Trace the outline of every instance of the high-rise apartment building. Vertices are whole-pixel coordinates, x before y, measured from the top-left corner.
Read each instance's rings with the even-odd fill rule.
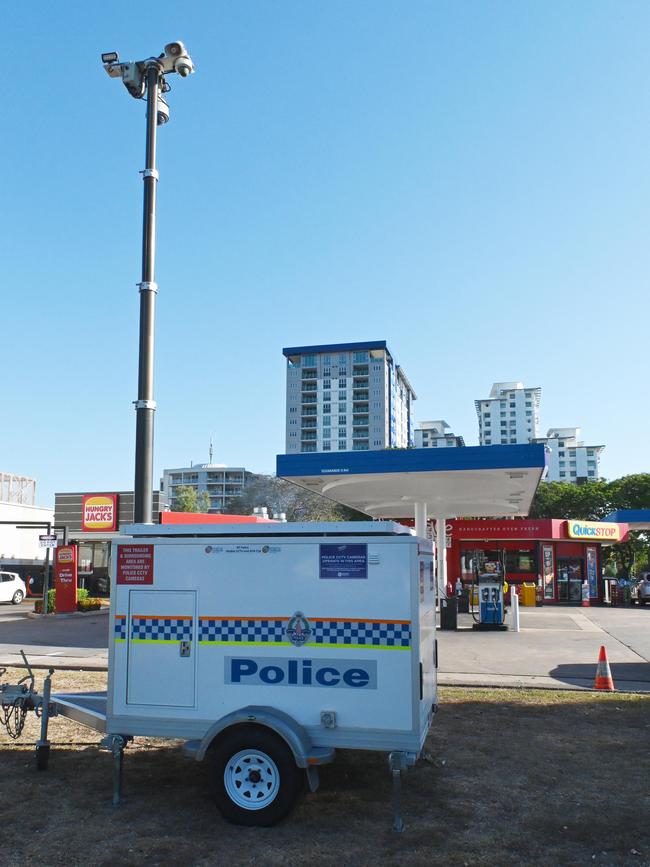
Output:
[[[547,461],[548,471],[546,481],[554,481],[580,483],[587,480],[594,481],[599,478],[599,465],[600,455],[604,449],[604,445],[587,446],[578,438],[581,432],[580,428],[572,427],[549,429],[546,437],[534,439],[536,443],[544,444],[548,451]]]
[[[283,348],[283,353],[287,360],[286,453],[367,450],[377,450],[392,447],[407,447],[413,444],[413,423],[412,406],[416,396],[403,371],[394,361],[385,341],[364,342]]]
[[[416,448],[441,447],[461,447],[465,445],[463,437],[454,435],[446,421],[442,420],[436,420],[434,421],[424,421],[420,422],[420,426],[415,429],[414,434],[414,444]]]
[[[198,493],[207,492],[210,498],[210,505],[209,512],[214,513],[228,512],[230,502],[242,494],[246,478],[246,472],[244,468],[227,467],[223,464],[198,464],[188,467],[163,470],[163,477],[160,483],[160,491],[165,493],[165,498],[173,511],[175,500],[176,490],[181,486],[193,487]]]
[[[527,388],[520,382],[499,382],[493,384],[489,398],[475,400],[475,404],[479,426],[479,445],[515,444],[528,443],[539,436],[539,411],[541,395],[541,387]]]

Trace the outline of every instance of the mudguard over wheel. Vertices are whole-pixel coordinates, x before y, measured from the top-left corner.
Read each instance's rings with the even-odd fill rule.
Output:
[[[224,818],[236,824],[251,826],[272,826],[284,818],[291,810],[301,789],[303,773],[296,765],[292,752],[284,740],[273,732],[257,726],[244,726],[226,733],[209,751],[210,773],[214,799]]]

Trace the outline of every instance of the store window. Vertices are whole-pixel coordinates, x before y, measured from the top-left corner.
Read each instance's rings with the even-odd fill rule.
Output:
[[[537,568],[535,552],[528,549],[510,550],[506,551],[506,572],[510,574],[537,574]]]

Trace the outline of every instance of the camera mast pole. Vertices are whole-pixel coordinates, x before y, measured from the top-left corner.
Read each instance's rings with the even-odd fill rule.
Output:
[[[153,395],[155,301],[158,288],[155,279],[156,187],[159,175],[156,166],[156,142],[158,115],[158,100],[161,76],[161,68],[152,60],[147,63],[145,71],[147,98],[146,133],[146,161],[143,173],[144,189],[142,255],[142,280],[139,285],[140,299],[139,361],[138,374],[138,398],[135,402],[136,412],[136,441],[134,495],[134,523],[152,523],[153,473],[153,446],[155,402]]]

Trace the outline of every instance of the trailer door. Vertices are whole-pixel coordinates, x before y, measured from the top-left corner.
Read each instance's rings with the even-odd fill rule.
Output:
[[[127,704],[175,707],[191,707],[195,706],[196,618],[196,591],[167,591],[131,590],[129,594],[127,686]]]

